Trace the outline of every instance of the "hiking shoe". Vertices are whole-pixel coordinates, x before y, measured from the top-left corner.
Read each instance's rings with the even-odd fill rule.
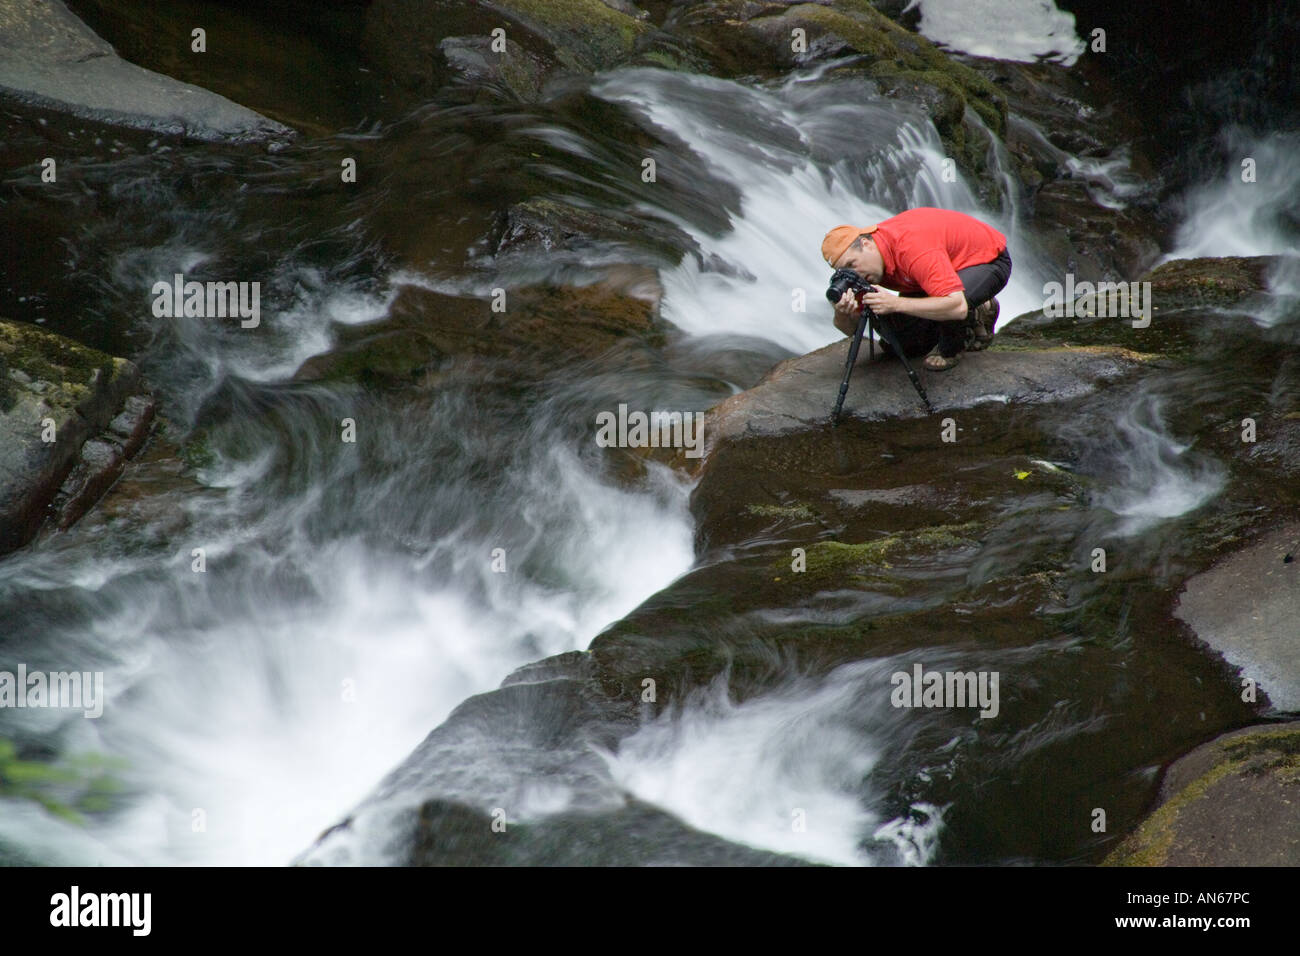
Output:
[[[1000,312],[1000,306],[995,296],[975,309],[971,325],[972,331],[967,349],[973,351],[980,351],[988,348],[994,337],[994,328]]]

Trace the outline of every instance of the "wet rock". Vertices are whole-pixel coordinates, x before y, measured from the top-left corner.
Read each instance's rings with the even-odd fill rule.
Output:
[[[0,91],[34,105],[66,111],[95,121],[180,135],[202,140],[245,141],[281,140],[290,137],[294,131],[214,93],[129,64],[58,0],[0,0]]]
[[[840,426],[827,421],[843,370],[847,341],[776,365],[758,385],[713,407],[705,420],[706,451],[692,498],[698,567],[597,637],[590,646],[605,693],[634,699],[645,677],[659,682],[659,704],[728,670],[734,680],[761,679],[788,654],[797,656],[801,672],[914,645],[952,628],[955,607],[962,625],[1002,628],[1002,614],[1022,621],[1013,632],[1032,640],[1023,618],[1064,603],[1060,570],[1074,561],[1046,529],[1035,552],[1007,541],[991,515],[1041,513],[1045,529],[1060,520],[1061,510],[1084,506],[1087,495],[1075,474],[1025,452],[1045,441],[1030,421],[1052,417],[1047,406],[1079,399],[1103,384],[1140,371],[1148,357],[1120,349],[1045,347],[968,354],[945,378],[921,371],[939,415],[927,415],[897,360],[859,361]],[[1022,552],[996,579],[977,569],[977,555]],[[941,419],[951,415],[961,429],[956,445],[940,441]],[[854,626],[834,626],[836,602],[853,608]],[[673,462],[690,468],[679,450]]]
[[[1163,355],[1185,354],[1207,338],[1221,334],[1241,322],[1241,315],[1223,314],[1225,310],[1244,309],[1255,306],[1268,289],[1269,277],[1281,259],[1275,256],[1178,259],[1160,265],[1131,282],[1121,281],[1092,286],[1083,296],[1075,292],[1070,315],[1049,315],[1044,311],[1022,314],[996,338],[1000,347],[1040,347],[1051,342],[1092,345],[1110,344]],[[1133,328],[1135,305],[1151,305],[1150,322],[1146,328]],[[1150,301],[1143,303],[1145,281],[1150,283]]]
[[[563,252],[584,253],[616,245],[634,249],[647,248],[664,264],[676,264],[685,250],[695,247],[695,241],[683,231],[658,220],[648,222],[643,218],[622,217],[615,213],[584,209],[567,202],[545,198],[533,198],[511,205],[488,240],[496,257],[533,256]]]
[[[1140,277],[1140,281],[1151,281],[1153,297],[1163,311],[1189,308],[1227,308],[1241,303],[1253,295],[1267,291],[1269,274],[1282,260],[1277,256],[1235,257],[1201,258],[1166,262]]]
[[[362,46],[369,58],[400,85],[413,91],[428,92],[445,84],[458,73],[486,71],[508,90],[534,96],[544,74],[557,66],[582,73],[615,66],[632,56],[638,38],[651,29],[644,20],[598,0],[470,0],[378,0],[368,8]],[[504,28],[509,45],[503,54],[467,42],[472,38],[489,38],[495,28]],[[490,57],[525,57],[523,63],[493,64]],[[456,42],[443,46],[448,37]]]
[[[926,372],[915,359],[913,365],[936,411],[966,408],[985,402],[1051,402],[1077,397],[1093,389],[1100,382],[1115,378],[1140,367],[1144,357],[1126,349],[1095,347],[1004,350],[995,347],[980,353],[966,353],[957,367],[942,373]],[[704,426],[709,454],[722,443],[743,438],[775,435],[826,426],[838,391],[849,346],[848,339],[776,365],[756,387],[734,395],[710,410]],[[844,416],[868,422],[891,418],[920,418],[929,415],[897,359],[878,357],[870,362],[864,346],[852,376],[843,411]]]
[[[115,417],[101,436],[88,440],[81,448],[79,459],[61,486],[51,506],[55,514],[53,522],[59,530],[65,530],[85,515],[120,477],[128,460],[140,449],[149,433],[155,410],[153,399],[146,395],[133,395],[128,398],[121,413]]]
[[[1079,281],[1121,280],[1142,272],[1160,256],[1159,233],[1148,215],[1123,208],[1108,208],[1097,203],[1090,194],[1088,185],[1080,179],[1063,179],[1044,184],[1033,198],[1034,219],[1042,239],[1039,247]]]
[[[1210,569],[1188,579],[1175,613],[1204,641],[1240,671],[1241,678],[1253,680],[1277,710],[1300,711],[1300,644],[1294,637],[1300,629],[1300,523],[1290,522],[1270,531],[1249,546],[1225,558]]]
[[[585,287],[532,286],[508,291],[506,313],[493,313],[487,300],[438,293],[421,287],[405,286],[391,306],[389,318],[379,323],[342,328],[337,348],[307,360],[294,376],[296,380],[356,381],[366,384],[435,384],[439,376],[470,370],[488,375],[494,367],[508,381],[535,379],[576,358],[595,358],[629,335],[658,335],[650,303],[597,285]]]
[[[0,319],[0,554],[16,549],[31,539],[48,517],[58,528],[65,528],[82,515],[121,473],[122,464],[142,446],[154,410],[134,365],[33,326]],[[43,440],[52,433],[54,441]]]
[[[1251,727],[1223,735],[1176,760],[1167,769],[1160,788],[1157,809],[1105,859],[1104,866],[1300,866],[1300,722]]]
[[[535,102],[540,99],[544,79],[552,64],[541,57],[530,53],[512,40],[506,39],[504,52],[495,52],[492,48],[492,39],[487,36],[469,36],[465,37],[447,37],[440,42],[439,48],[449,67],[465,82],[476,87],[486,86],[494,89],[501,95],[524,102]]]

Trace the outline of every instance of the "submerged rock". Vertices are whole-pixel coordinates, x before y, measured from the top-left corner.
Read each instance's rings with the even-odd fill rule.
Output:
[[[1165,773],[1158,799],[1158,809],[1105,860],[1104,866],[1300,866],[1300,722],[1248,727],[1223,735],[1173,762]]]
[[[31,539],[46,520],[63,529],[80,517],[120,474],[124,463],[140,448],[149,430],[154,408],[134,365],[33,326],[0,319],[0,554],[16,549]]]
[[[554,257],[559,253],[603,253],[607,258],[612,249],[634,250],[645,249],[665,264],[675,264],[687,249],[694,250],[697,244],[687,233],[659,220],[646,221],[632,216],[581,208],[571,203],[548,198],[533,198],[512,205],[500,217],[487,241],[495,257],[536,256]]]
[[[59,0],[0,0],[0,91],[35,105],[69,112],[94,121],[183,135],[200,140],[259,141],[287,138],[292,130],[210,91],[155,73],[122,60],[111,45],[98,36]]]
[[[485,36],[447,37],[440,42],[439,48],[451,70],[467,83],[477,87],[486,86],[523,102],[536,102],[540,97],[543,84],[549,65],[545,59],[529,52],[507,37],[503,53],[492,50],[492,38]]]

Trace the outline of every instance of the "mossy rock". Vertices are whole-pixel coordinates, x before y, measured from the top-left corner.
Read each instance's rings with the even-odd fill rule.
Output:
[[[995,336],[994,349],[1038,348],[1049,343],[1090,346],[1118,345],[1150,360],[1154,356],[1183,360],[1205,347],[1206,341],[1228,335],[1255,335],[1254,325],[1238,313],[1261,301],[1268,288],[1268,277],[1279,256],[1206,258],[1170,261],[1138,277],[1137,283],[1150,282],[1150,322],[1145,328],[1134,328],[1132,317],[1114,314],[1117,306],[1123,307],[1133,284],[1127,282],[1111,283],[1105,288],[1095,284],[1095,291],[1074,301],[1073,316],[1050,316],[1042,311],[1023,314]],[[1119,293],[1112,301],[1111,290],[1116,285]]]
[[[1227,734],[1176,760],[1167,770],[1160,792],[1158,808],[1102,862],[1109,866],[1295,866],[1300,864],[1300,722],[1249,728]]]
[[[11,406],[15,387],[13,372],[17,371],[35,383],[46,383],[41,393],[47,404],[56,409],[73,407],[90,395],[99,373],[108,378],[126,365],[125,361],[30,324],[0,320],[0,359],[7,368],[5,376]],[[6,392],[0,392],[1,402]]]
[[[1174,260],[1164,263],[1141,276],[1139,281],[1151,281],[1153,297],[1163,310],[1202,307],[1225,308],[1234,306],[1255,295],[1268,290],[1268,274],[1281,260],[1276,256],[1227,257]]]
[[[807,3],[792,5],[730,1],[689,4],[683,8],[665,28],[692,38],[723,73],[740,74],[769,74],[823,59],[856,53],[864,55],[869,72],[879,76],[908,77],[961,98],[962,103],[971,107],[998,136],[1005,130],[1006,105],[1004,97],[991,82],[972,69],[948,57],[930,41],[899,26],[865,0],[837,0],[831,5]],[[793,30],[803,29],[808,50],[799,52],[792,49]],[[957,111],[951,104],[944,113],[952,120]]]

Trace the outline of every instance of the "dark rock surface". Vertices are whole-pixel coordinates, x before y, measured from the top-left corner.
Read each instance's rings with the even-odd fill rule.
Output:
[[[293,135],[286,127],[214,93],[141,68],[121,59],[110,44],[101,39],[59,0],[0,0],[0,92],[37,106],[67,111],[90,120],[187,136],[202,140],[245,141],[279,140]]]
[[[416,286],[405,286],[393,304],[388,318],[376,323],[341,328],[339,343],[332,351],[308,359],[294,376],[298,381],[331,380],[380,385],[433,384],[448,375],[473,370],[476,374],[491,375],[495,369],[510,380],[540,377],[574,356],[594,357],[617,343],[623,336],[656,334],[649,303],[598,285],[581,288],[541,286],[507,290],[506,312],[492,312],[488,300],[443,294]]]

